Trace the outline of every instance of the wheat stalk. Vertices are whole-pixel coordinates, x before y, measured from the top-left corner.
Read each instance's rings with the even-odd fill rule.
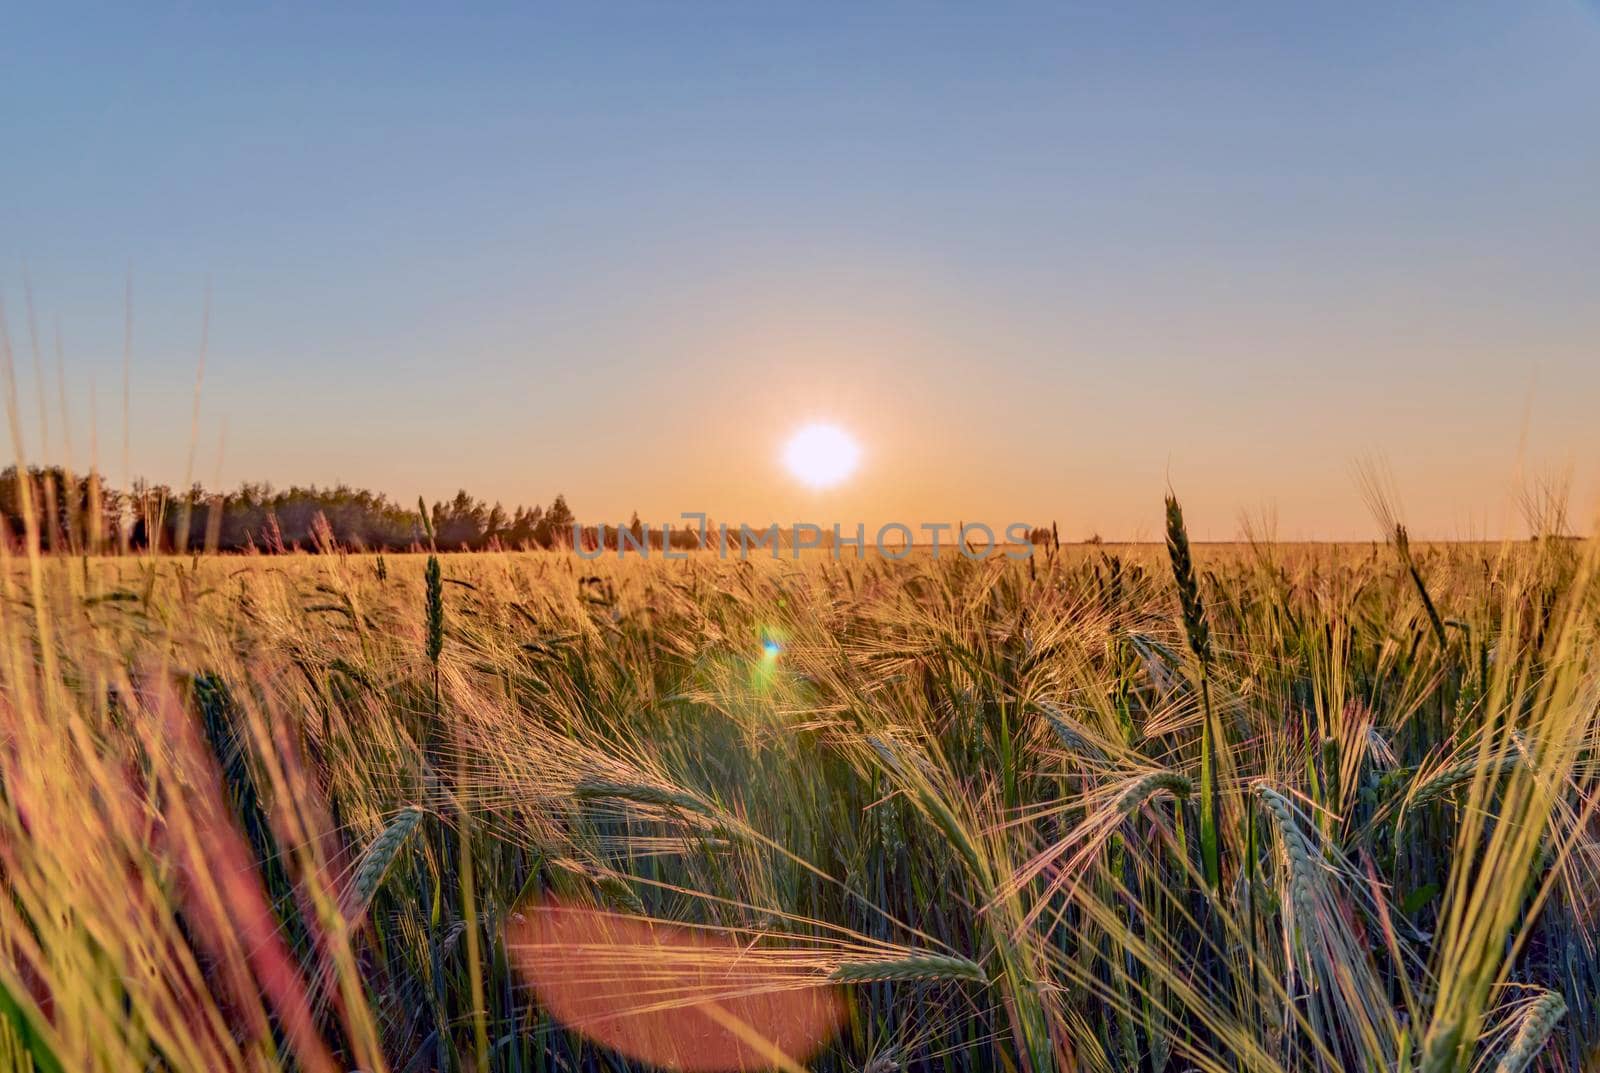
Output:
[[[967,959],[953,956],[924,953],[918,953],[900,959],[877,961],[847,962],[838,966],[829,976],[830,981],[843,983],[889,982],[923,980],[961,980],[985,984],[988,980],[981,966]]]
[[[1550,990],[1527,1005],[1521,1016],[1516,1034],[1496,1067],[1496,1073],[1518,1073],[1527,1068],[1547,1042],[1555,1027],[1568,1009],[1562,994]]]
[[[1442,798],[1458,787],[1471,781],[1479,772],[1479,766],[1475,761],[1442,770],[1414,789],[1411,795],[1410,804],[1413,808],[1422,806]],[[1507,774],[1520,763],[1517,757],[1503,757],[1491,761],[1484,769],[1486,774],[1493,775]]]
[[[1313,850],[1295,820],[1293,807],[1284,795],[1264,784],[1257,784],[1256,793],[1268,815],[1272,818],[1289,861],[1291,900],[1295,914],[1302,927],[1309,926],[1315,915],[1317,865]]]
[[[1410,551],[1408,534],[1404,525],[1396,523],[1394,535],[1396,549],[1403,566],[1407,571],[1422,602],[1431,627],[1442,650],[1446,642],[1446,638],[1443,621],[1428,591]]]
[[[437,556],[429,555],[425,570],[426,588],[426,649],[429,660],[436,666],[442,651],[444,624],[444,611],[441,568]]]
[[[1178,797],[1189,797],[1193,792],[1192,780],[1176,772],[1164,770],[1152,772],[1139,778],[1119,793],[1116,800],[1115,808],[1118,813],[1124,814],[1134,811],[1145,803],[1152,795],[1164,790]]]
[[[1175,497],[1168,495],[1166,499],[1166,541],[1174,577],[1178,592],[1187,639],[1192,650],[1205,668],[1210,666],[1213,656],[1208,625],[1195,571],[1181,506]]]
[[[408,806],[400,811],[366,849],[356,866],[346,907],[346,915],[353,917],[363,913],[375,895],[395,860],[424,815],[423,809]]]
[[[1045,702],[1040,704],[1040,708],[1051,731],[1062,745],[1071,752],[1077,753],[1096,761],[1105,761],[1107,757],[1103,749],[1093,741],[1088,736],[1072,718],[1060,710],[1056,705]]]
[[[1220,735],[1211,706],[1209,684],[1213,655],[1208,624],[1195,570],[1181,507],[1174,496],[1168,495],[1165,500],[1167,548],[1178,593],[1187,640],[1199,663],[1202,706],[1200,813],[1200,841],[1205,875],[1213,891],[1221,888],[1220,838],[1218,830],[1217,751],[1221,746]]]
[[[708,805],[688,793],[645,783],[630,783],[601,778],[588,778],[578,782],[573,788],[573,796],[581,800],[612,799],[659,807],[680,809],[710,816],[712,810]]]
[[[645,916],[646,909],[638,895],[630,884],[619,876],[611,874],[602,874],[593,881],[596,889],[603,897],[614,905],[638,916]]]

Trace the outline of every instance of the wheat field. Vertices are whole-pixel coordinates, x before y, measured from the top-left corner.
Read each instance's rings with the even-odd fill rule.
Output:
[[[569,553],[65,557],[11,550],[0,574],[0,1068],[22,1071],[811,1069],[842,1070],[1326,1071],[1587,1069],[1600,1042],[1597,663],[1593,540],[1411,546],[1403,536],[1366,546],[1189,546],[1177,504],[1169,504],[1168,546],[1042,549],[1032,560],[581,560]]]

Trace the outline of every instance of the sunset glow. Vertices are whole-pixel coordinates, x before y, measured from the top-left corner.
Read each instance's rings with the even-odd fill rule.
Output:
[[[846,479],[856,470],[860,457],[860,448],[851,436],[836,426],[825,424],[813,424],[804,427],[794,434],[784,448],[783,461],[790,473],[804,483],[818,489],[833,487]]]

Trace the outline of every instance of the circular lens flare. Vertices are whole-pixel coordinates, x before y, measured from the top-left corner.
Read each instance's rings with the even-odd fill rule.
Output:
[[[814,424],[803,427],[792,436],[784,448],[783,463],[795,477],[806,484],[819,489],[834,486],[849,477],[855,470],[860,458],[860,449],[851,437],[836,426],[825,424]]]

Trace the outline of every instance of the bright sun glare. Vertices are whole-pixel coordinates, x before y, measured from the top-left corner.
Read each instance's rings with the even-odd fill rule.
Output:
[[[795,477],[814,488],[826,488],[837,484],[849,477],[856,467],[860,457],[860,450],[853,438],[836,426],[825,424],[812,424],[799,429],[788,441],[783,452],[783,459],[786,466]]]

